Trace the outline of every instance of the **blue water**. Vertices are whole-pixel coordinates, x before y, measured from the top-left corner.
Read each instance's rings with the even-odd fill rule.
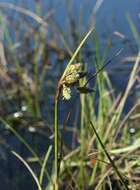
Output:
[[[106,46],[107,40],[113,36],[113,45],[112,52],[121,47],[122,43],[122,39],[119,37],[112,34],[116,31],[124,35],[125,39],[132,41],[131,45],[136,44],[133,38],[133,36],[129,25],[127,16],[130,15],[130,16],[139,31],[139,24],[140,20],[138,17],[140,10],[140,0],[134,0],[136,1],[128,0],[109,0],[105,1],[101,0],[102,1],[101,5],[96,14],[96,29],[98,33],[101,40],[102,50]],[[0,4],[2,2],[12,3],[19,6],[27,8],[32,11],[36,13],[37,12],[36,7],[36,2],[40,2],[42,12],[39,13],[41,17],[45,17],[49,12],[49,11],[53,11],[53,16],[58,24],[61,28],[64,33],[67,37],[71,35],[69,31],[70,27],[69,26],[69,14],[76,22],[76,27],[79,28],[82,35],[89,30],[89,24],[93,22],[93,11],[95,7],[97,0],[75,0],[77,1],[71,0],[45,0],[47,1],[41,0],[0,0]],[[21,16],[20,13],[17,13],[13,10],[9,11],[13,17],[17,17]],[[123,45],[126,52],[124,54],[128,51],[127,47]],[[51,25],[47,28],[51,29]],[[33,20],[31,19],[31,25]],[[69,39],[69,43],[72,41]],[[14,31],[13,34],[14,37]],[[5,10],[7,9],[2,9]]]
[[[108,0],[106,1],[104,0],[99,9],[96,16],[96,23],[98,31],[101,34],[107,33],[108,35],[112,33],[115,29],[116,30],[130,37],[131,33],[129,29],[128,20],[127,22],[126,14],[130,14],[133,20],[137,25],[139,21],[138,16],[139,11],[140,13],[140,0],[134,0],[136,1],[128,0]],[[74,1],[70,0],[40,0],[37,2],[41,2],[42,8],[42,14],[41,16],[45,15],[50,9],[54,9],[54,16],[60,25],[61,25],[64,29],[67,21],[68,23],[68,11],[69,9],[72,13],[73,17],[78,20],[79,19],[79,15],[81,14],[83,18],[83,26],[86,31],[86,26],[90,18],[92,13],[95,6],[96,0],[78,0]],[[13,3],[16,5],[22,6],[28,8],[34,12],[36,11],[35,8],[36,0],[0,0],[0,2],[4,2]]]

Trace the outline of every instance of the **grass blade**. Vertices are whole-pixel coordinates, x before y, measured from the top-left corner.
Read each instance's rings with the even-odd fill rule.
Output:
[[[68,63],[66,68],[61,78],[61,80],[62,80],[66,73],[68,68],[69,68],[69,67],[73,62],[81,49],[85,42],[93,31],[95,29],[93,28],[89,30],[89,31],[85,36],[75,51],[73,55]]]
[[[120,180],[124,186],[126,190],[130,190],[129,189],[122,176],[114,162],[111,158],[103,143],[98,134],[92,122],[90,120],[90,124],[99,142],[105,154],[110,162],[112,166],[116,172],[116,173],[120,179]]]
[[[33,149],[21,135],[12,127],[5,121],[1,118],[0,119],[0,120],[6,127],[8,129],[13,133],[22,144],[24,144],[24,145],[38,161],[39,164],[42,168],[42,162],[40,158],[39,158],[37,154]],[[45,169],[45,174],[49,181],[53,184],[52,180],[51,179],[51,178],[46,170]]]
[[[38,190],[42,190],[42,188],[37,177],[34,172],[28,164],[19,154],[14,151],[11,151],[13,155],[19,159],[25,166],[28,170],[32,176],[38,188]]]
[[[59,145],[58,138],[58,105],[59,101],[60,89],[59,82],[60,84],[67,71],[69,67],[73,62],[78,54],[80,50],[94,29],[93,27],[92,29],[90,29],[88,33],[85,36],[75,51],[73,55],[67,65],[66,70],[65,68],[64,72],[59,81],[58,86],[56,93],[55,102],[55,108],[54,125],[54,132],[55,136],[54,141],[55,152],[54,150],[55,164],[55,190],[58,190],[58,183],[59,167],[59,160],[58,156],[59,152],[58,143]]]
[[[43,164],[42,165],[39,179],[40,184],[42,184],[45,170],[45,167],[47,163],[49,157],[52,150],[52,146],[50,145],[46,153]]]

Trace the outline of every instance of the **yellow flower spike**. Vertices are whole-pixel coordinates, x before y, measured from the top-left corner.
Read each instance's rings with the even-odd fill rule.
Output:
[[[82,64],[80,63],[76,63],[78,64],[74,64],[70,65],[62,81],[62,84],[65,84],[67,86],[71,86],[77,82],[78,82],[79,78],[80,78],[80,74],[78,74],[82,72]]]
[[[71,89],[68,87],[64,85],[63,86],[62,92],[63,96],[63,100],[69,100],[71,97]]]

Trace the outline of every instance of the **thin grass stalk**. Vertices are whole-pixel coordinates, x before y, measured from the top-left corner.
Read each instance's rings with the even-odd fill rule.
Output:
[[[96,173],[98,166],[98,162],[93,169],[89,182],[90,187],[93,183],[96,175]]]
[[[36,175],[29,165],[28,164],[19,154],[14,151],[11,151],[13,155],[19,159],[26,167],[32,176],[38,188],[38,190],[43,190]]]
[[[138,52],[137,58],[131,73],[128,83],[127,87],[121,102],[119,108],[119,114],[117,120],[119,120],[120,116],[122,113],[124,106],[125,103],[130,91],[132,88],[136,80],[136,73],[137,75],[140,59],[140,52]]]
[[[42,116],[41,115],[40,107],[39,100],[40,102],[39,92],[40,88],[39,83],[39,76],[38,61],[38,55],[39,57],[38,52],[39,47],[40,49],[39,40],[39,36],[37,35],[35,35],[35,50],[36,50],[35,52],[33,66],[33,76],[35,84],[35,88],[36,92],[34,96],[35,98],[35,115],[38,117]]]
[[[49,157],[52,150],[52,145],[50,145],[47,151],[42,165],[40,173],[39,180],[40,184],[42,185],[44,175],[45,171],[45,168]]]
[[[133,143],[133,144],[126,147],[114,149],[110,151],[110,153],[115,154],[120,154],[129,152],[130,153],[134,151],[139,148],[140,148],[140,138],[137,138]]]
[[[68,63],[66,68],[58,83],[55,99],[55,112],[54,116],[55,114],[54,123],[54,136],[55,134],[54,141],[54,158],[55,156],[54,161],[54,162],[55,180],[54,178],[55,182],[55,190],[58,190],[58,181],[59,175],[58,177],[59,173],[59,165],[61,164],[59,160],[59,148],[58,131],[58,107],[59,99],[61,91],[62,85],[61,87],[61,82],[67,71],[69,67],[73,62],[78,54],[80,50],[91,33],[92,33],[93,29],[93,27],[85,36],[75,51],[73,55]]]
[[[108,178],[108,183],[110,190],[114,190],[112,188],[111,180],[110,177],[106,177]]]
[[[78,47],[75,51],[68,64],[60,80],[62,80],[66,73],[69,67],[73,62],[78,54],[80,50],[89,36],[93,31],[95,29],[93,28],[88,31],[90,32],[88,32],[80,43]]]
[[[98,116],[98,118],[101,118],[97,120],[101,123],[98,123],[100,127],[100,124],[102,127],[103,121],[103,101],[102,97],[103,87],[103,80],[102,71],[101,74],[97,75],[97,80],[99,92],[99,102],[98,111],[99,109],[98,113],[99,111]],[[100,43],[97,35],[95,32],[94,40],[95,38],[95,42],[96,56],[96,64],[97,72],[102,66],[102,60],[100,54]]]
[[[54,154],[55,158],[55,162],[54,160],[55,164],[54,162],[55,172],[55,180],[54,178],[55,182],[55,190],[58,190],[58,168],[59,170],[58,163],[58,152],[59,154],[58,149],[58,142],[59,144],[58,139],[58,98],[56,98],[55,101],[55,122],[54,126],[55,124],[54,129],[54,137],[55,135],[54,140],[55,156]]]
[[[24,145],[38,161],[39,164],[42,168],[42,162],[40,158],[39,158],[37,154],[27,142],[18,132],[5,121],[1,118],[0,119],[0,120],[13,134],[17,137],[20,142],[24,144]],[[47,178],[51,183],[52,185],[53,183],[51,179],[51,178],[46,170],[44,171]]]
[[[35,11],[37,15],[41,15],[42,11],[42,4],[39,2],[35,2]]]
[[[104,120],[103,115],[103,109],[104,105],[102,104],[104,104],[103,100],[104,100],[102,96],[104,89],[104,84],[102,72],[100,73],[102,74],[97,75],[97,82],[99,93],[99,97],[98,110],[98,114],[97,119],[96,121],[100,131],[101,137],[102,137],[104,133],[103,120]],[[94,39],[95,43],[96,59],[96,69],[98,73],[98,70],[103,67],[103,59],[101,58],[100,51],[100,44],[99,39],[96,32],[95,31]],[[99,164],[96,164],[96,165],[93,170],[92,173],[90,180],[90,183],[88,184],[92,185],[94,181],[97,170],[99,168]],[[99,159],[104,160],[103,155],[99,155]],[[97,144],[97,145],[99,149],[99,144]],[[94,105],[94,101],[93,104],[91,105]],[[104,167],[100,168],[103,169],[103,168]]]
[[[120,124],[115,132],[114,141],[116,140],[118,136],[120,131],[125,124],[128,120],[134,111],[138,106],[139,105],[140,105],[139,103],[136,103],[130,110],[126,115],[125,117]]]
[[[110,156],[103,143],[96,130],[92,122],[90,120],[90,124],[99,142],[104,152],[111,164],[119,178],[121,182],[126,190],[130,190],[124,180],[120,172],[114,162]]]
[[[60,27],[55,21],[55,19],[51,18],[52,22],[53,25],[56,31],[56,33],[58,33],[65,48],[70,56],[74,55],[73,54],[72,50],[71,49],[71,48],[68,43],[65,35]]]
[[[98,189],[102,186],[101,185],[107,176],[109,176],[110,172],[111,172],[112,168],[108,169],[105,173],[102,173],[101,179],[99,181],[95,189],[96,190],[100,190]]]
[[[83,95],[85,94],[81,95],[81,122],[80,135],[81,143],[80,147],[81,145],[80,150],[80,157],[81,161],[80,170],[80,179],[81,187],[85,188],[84,187],[84,173],[83,162],[84,158],[85,146],[85,132],[84,128],[85,118],[84,114],[85,110],[85,95]]]
[[[135,40],[139,48],[140,48],[140,38],[139,33],[136,27],[129,14],[127,14],[127,18],[132,32]]]
[[[136,73],[137,75],[140,59],[140,52],[138,52],[137,58],[132,70],[128,83],[128,84],[125,91],[123,96],[118,107],[116,111],[116,115],[113,116],[110,122],[108,127],[104,138],[104,142],[105,142],[112,127],[113,126],[115,126],[118,122],[122,113],[124,106],[130,92],[130,91],[132,88],[136,80]],[[115,129],[114,132],[115,134]],[[113,135],[114,137],[114,134]]]
[[[30,17],[40,24],[44,26],[46,28],[48,24],[45,20],[30,10],[27,9],[19,6],[17,6],[11,3],[7,3],[1,2],[0,4],[0,8],[11,9],[16,11],[29,17]],[[49,18],[52,13],[50,12],[49,11],[48,18]]]
[[[81,94],[80,96],[81,108],[81,121],[80,126],[81,124],[80,131],[80,140],[81,138],[80,142],[81,140],[80,149],[80,157],[81,161],[80,170],[80,183],[82,188],[84,188],[84,170],[85,170],[83,166],[85,154],[85,149],[86,151],[85,146],[86,148],[85,140],[85,136],[86,130],[85,132],[86,119],[85,114],[86,104],[85,100],[86,102],[86,96],[85,94]],[[86,78],[84,78],[80,81],[80,85],[83,86],[85,84],[86,80]],[[87,68],[85,65],[85,70],[87,70]]]

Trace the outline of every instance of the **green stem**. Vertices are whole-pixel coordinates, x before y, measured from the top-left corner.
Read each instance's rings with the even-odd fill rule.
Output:
[[[81,135],[80,133],[81,139],[81,150],[80,155],[81,159],[80,172],[80,178],[81,188],[84,188],[84,166],[83,168],[84,163],[83,165],[84,159],[85,144],[85,139],[84,134],[85,136],[84,132],[85,134],[84,129],[84,121],[85,117],[84,119],[85,104],[85,98],[84,94],[82,95],[81,96]]]
[[[55,161],[54,165],[55,173],[55,190],[58,190],[58,182],[59,168],[60,164],[58,154],[59,154],[58,139],[58,103],[61,90],[62,86],[61,87],[61,82],[67,71],[70,65],[72,64],[80,50],[87,39],[92,32],[94,28],[93,28],[91,29],[90,29],[88,33],[85,36],[75,51],[68,64],[67,65],[66,69],[65,70],[58,83],[56,94],[55,101],[55,115],[54,132],[54,136],[55,134],[54,141],[54,149],[55,149],[54,153]]]
[[[54,165],[55,169],[55,190],[58,190],[58,160],[59,162],[58,157],[58,100],[56,97],[55,102],[55,118],[54,133],[54,147],[55,151],[54,155],[55,159],[55,167]]]
[[[120,172],[112,159],[106,149],[103,143],[96,130],[92,122],[90,120],[90,124],[99,142],[105,154],[110,162],[112,166],[116,172],[116,173],[120,179],[121,182],[124,186],[126,190],[130,190],[129,189],[122,176]]]

